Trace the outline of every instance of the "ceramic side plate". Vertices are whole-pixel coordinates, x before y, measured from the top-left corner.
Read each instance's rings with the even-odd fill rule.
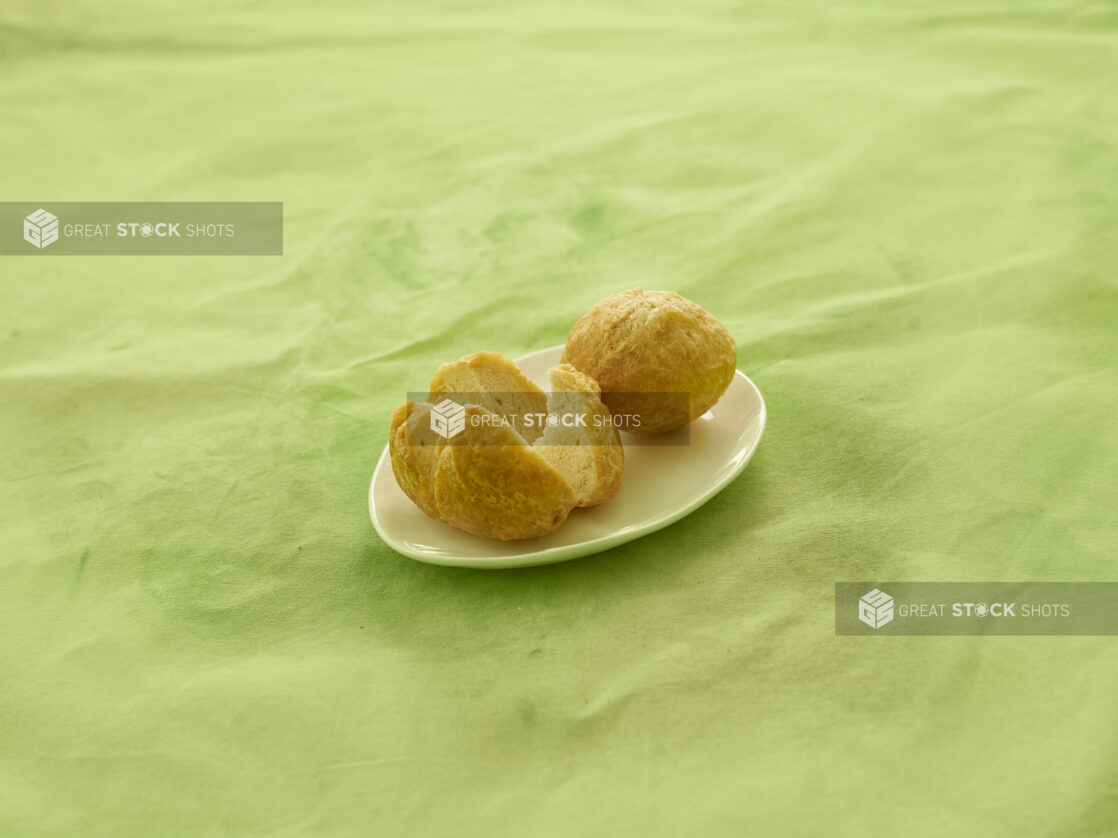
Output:
[[[758,447],[766,422],[766,406],[758,388],[739,370],[718,404],[688,427],[688,444],[669,444],[674,434],[683,434],[683,429],[635,445],[629,434],[621,433],[625,451],[625,470],[621,489],[613,499],[596,507],[574,509],[559,530],[540,538],[503,542],[471,535],[429,518],[406,496],[395,481],[386,445],[374,472],[369,495],[370,514],[377,533],[397,552],[423,562],[458,567],[501,569],[553,563],[597,553],[664,528],[697,509],[741,473]],[[547,390],[547,369],[559,363],[563,347],[558,345],[515,360],[529,378]]]

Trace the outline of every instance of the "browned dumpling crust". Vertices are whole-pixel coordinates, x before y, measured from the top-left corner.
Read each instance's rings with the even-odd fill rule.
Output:
[[[689,423],[710,409],[730,386],[736,367],[736,344],[726,328],[702,306],[673,292],[635,289],[614,294],[595,304],[572,328],[561,359],[597,381],[602,391],[602,400],[614,414],[638,415],[640,427],[628,424],[625,429],[644,435],[666,432]],[[686,393],[686,399],[664,395]]]
[[[448,442],[429,430],[431,405],[409,401],[394,410],[389,447],[393,471],[402,490],[430,517],[476,535],[503,540],[530,538],[545,535],[560,527],[575,504],[574,490],[546,458],[509,427],[498,425],[476,425],[468,420],[473,416],[495,415],[480,406],[470,405],[465,408],[466,427]]]

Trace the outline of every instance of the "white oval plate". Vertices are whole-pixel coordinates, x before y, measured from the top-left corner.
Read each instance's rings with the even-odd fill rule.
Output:
[[[431,564],[474,568],[501,569],[553,563],[597,553],[668,526],[698,508],[732,481],[745,467],[758,447],[766,422],[766,405],[757,387],[739,370],[718,404],[684,430],[689,432],[688,444],[670,444],[673,435],[684,433],[683,429],[635,445],[629,434],[621,434],[625,450],[625,468],[621,490],[612,500],[595,507],[574,509],[559,530],[540,538],[501,542],[469,534],[429,518],[404,494],[395,480],[386,446],[374,471],[368,504],[375,529],[388,545],[403,555]],[[546,390],[548,369],[559,363],[563,346],[556,346],[516,359],[517,366],[532,380]]]

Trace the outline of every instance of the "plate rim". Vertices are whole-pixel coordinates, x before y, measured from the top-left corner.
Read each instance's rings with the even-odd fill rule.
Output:
[[[556,563],[599,553],[662,530],[694,512],[720,492],[743,472],[759,447],[767,424],[767,405],[760,389],[742,370],[735,368],[735,376],[740,376],[755,394],[759,402],[759,428],[754,442],[746,451],[740,462],[723,477],[685,506],[637,533],[627,533],[624,529],[592,540],[511,555],[478,558],[444,557],[435,556],[416,550],[387,537],[377,516],[374,494],[377,478],[388,462],[390,445],[386,442],[372,474],[368,494],[369,513],[376,533],[390,549],[406,557],[426,564],[473,569],[511,569]],[[540,355],[562,349],[565,343],[528,353],[513,360],[517,364]]]

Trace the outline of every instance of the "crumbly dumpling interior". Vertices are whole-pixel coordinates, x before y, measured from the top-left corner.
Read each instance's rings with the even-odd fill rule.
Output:
[[[523,419],[529,414],[544,414],[547,410],[547,395],[522,372],[512,361],[497,353],[479,352],[440,366],[430,383],[428,401],[435,404],[446,398],[461,404],[476,404],[502,416],[518,416],[516,427],[530,444],[542,433],[537,424],[531,427]]]
[[[619,434],[613,424],[610,412],[600,399],[600,388],[595,381],[567,363],[549,369],[549,387],[548,408],[551,415],[585,417],[585,426],[548,425],[535,445],[575,490],[576,505],[581,507],[594,506],[612,498],[620,488],[623,470],[624,456]]]

